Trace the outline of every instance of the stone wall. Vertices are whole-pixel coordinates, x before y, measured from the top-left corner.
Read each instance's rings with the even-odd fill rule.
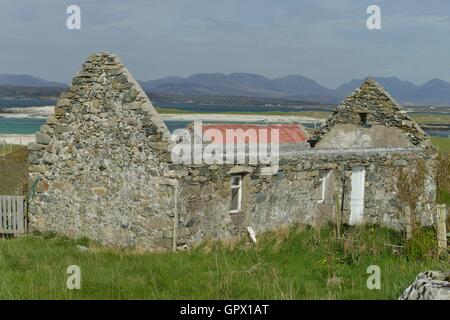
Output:
[[[433,148],[430,140],[426,133],[421,129],[419,125],[408,116],[406,111],[394,100],[388,92],[373,79],[369,78],[339,105],[325,124],[317,133],[319,139],[321,139],[337,125],[344,124],[352,124],[361,126],[361,119],[360,115],[365,113],[367,117],[365,126],[368,127],[376,125],[380,125],[386,127],[393,127],[402,130],[413,145],[419,145],[426,148]]]
[[[170,177],[176,175],[180,178],[181,209],[176,241],[179,248],[191,247],[206,237],[218,239],[223,239],[245,234],[248,226],[252,227],[257,233],[296,223],[315,225],[325,223],[333,220],[334,195],[343,203],[342,222],[348,224],[350,214],[351,170],[352,166],[364,166],[366,170],[364,217],[363,223],[379,224],[402,231],[405,225],[401,203],[397,200],[395,174],[402,168],[422,157],[417,148],[406,148],[401,150],[375,150],[371,149],[335,152],[300,151],[283,155],[277,172],[272,175],[261,174],[261,167],[224,165],[197,166],[171,165]],[[241,173],[248,181],[244,184],[243,207],[241,213],[229,213],[229,207],[231,199],[230,172]],[[429,225],[433,223],[432,217],[435,195],[435,186],[431,184],[418,205],[418,217],[422,224]],[[322,203],[317,203],[321,196],[319,178],[320,170],[332,169],[332,195]]]
[[[91,56],[74,79],[69,90],[61,95],[53,114],[36,134],[36,143],[29,146],[32,180],[39,179],[37,192],[30,205],[30,223],[33,228],[43,231],[53,231],[72,237],[86,236],[109,244],[160,247],[167,247],[166,235],[173,229],[173,188],[168,180],[161,175],[167,168],[169,133],[145,94],[116,56],[104,53]]]
[[[370,114],[368,118],[369,125],[399,128],[409,142],[384,146],[381,140],[371,145],[358,144],[339,149],[314,149],[287,145],[281,148],[280,164],[272,167],[215,164],[207,165],[176,164],[171,162],[169,132],[145,94],[116,56],[108,53],[91,55],[74,79],[71,88],[61,95],[54,113],[36,135],[36,143],[29,146],[31,180],[39,182],[30,205],[30,226],[36,230],[57,232],[74,238],[85,236],[106,244],[141,247],[149,249],[184,249],[192,247],[206,238],[224,239],[245,234],[249,225],[258,233],[294,223],[319,224],[332,220],[334,197],[343,203],[342,222],[349,223],[352,166],[363,166],[366,170],[364,213],[363,222],[380,224],[397,229],[404,228],[404,220],[396,192],[395,172],[419,159],[424,160],[431,171],[434,153],[428,138],[414,122],[410,123],[407,117],[378,86],[369,81],[344,103],[321,131],[319,136],[325,140],[334,126],[348,123],[358,126],[356,117],[363,104]],[[434,181],[430,180],[417,206],[422,224],[431,224],[436,190]],[[242,205],[240,212],[230,212],[231,193],[230,180],[232,175],[242,175]],[[321,197],[320,180],[321,170],[331,170],[325,201],[317,202]]]

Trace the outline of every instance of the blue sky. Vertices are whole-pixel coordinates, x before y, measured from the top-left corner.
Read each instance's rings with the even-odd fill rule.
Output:
[[[95,51],[110,51],[119,55],[137,79],[148,80],[171,75],[184,76],[199,72],[249,72],[262,74],[271,78],[292,74],[300,74],[333,88],[352,79],[370,76],[394,76],[420,84],[433,78],[441,78],[450,82],[450,1],[443,0],[272,0],[72,0],[1,0],[0,15],[0,73],[27,73],[51,80],[68,82],[78,70],[86,57]],[[82,14],[82,30],[68,30],[65,23],[67,18],[66,9],[71,4],[80,5]],[[381,7],[382,30],[371,30],[366,29],[366,9],[371,3]]]

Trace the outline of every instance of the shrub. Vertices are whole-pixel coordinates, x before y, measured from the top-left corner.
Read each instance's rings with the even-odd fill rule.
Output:
[[[432,258],[436,256],[437,241],[437,237],[434,229],[429,227],[425,228],[421,228],[414,231],[412,238],[405,243],[405,253],[408,260],[413,261],[417,261],[429,258]]]

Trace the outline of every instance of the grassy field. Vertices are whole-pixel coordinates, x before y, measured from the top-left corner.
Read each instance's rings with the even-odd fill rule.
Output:
[[[28,155],[27,148],[23,146],[7,145],[6,147],[0,148],[0,195],[22,195],[27,191],[28,173]]]
[[[0,156],[5,156],[23,148],[23,146],[10,144],[0,143]]]
[[[49,235],[29,235],[16,239],[0,239],[0,299],[396,299],[413,280],[418,273],[427,269],[450,270],[450,264],[436,259],[429,248],[434,247],[435,235],[430,231],[416,241],[409,243],[404,247],[392,247],[385,244],[405,246],[400,234],[377,227],[347,230],[346,240],[336,240],[330,226],[319,231],[306,227],[299,227],[259,236],[257,246],[248,245],[245,241],[224,244],[208,242],[190,252],[168,253],[148,253],[104,247],[84,239],[70,240]],[[27,171],[26,148],[14,147],[9,154],[0,156],[0,194],[20,194],[21,184],[26,182]],[[80,266],[82,274],[82,290],[67,290],[66,285],[67,278],[66,269],[71,265]],[[381,272],[381,290],[367,290],[366,282],[369,275],[366,271],[369,265],[379,265]],[[433,138],[433,142],[442,151],[450,151],[450,139]],[[76,245],[88,246],[88,251],[80,251]]]
[[[438,149],[440,151],[444,153],[449,153],[450,151],[450,138],[436,137],[431,137],[432,142]]]
[[[431,139],[434,145],[435,145],[445,158],[450,156],[450,138],[446,138],[432,137]],[[440,201],[440,203],[444,203],[450,206],[450,187],[448,184],[448,178],[447,181],[444,186],[441,186],[438,191],[438,201]],[[448,172],[448,168],[446,171],[440,171],[443,172]],[[446,164],[441,164],[444,165]]]
[[[75,241],[51,236],[31,235],[18,239],[0,239],[0,299],[396,299],[421,271],[429,269],[445,270],[449,268],[448,263],[437,260],[424,251],[418,256],[401,255],[386,244],[402,245],[401,236],[394,232],[374,227],[367,227],[363,230],[354,229],[347,232],[345,241],[336,240],[331,227],[326,227],[319,231],[306,227],[298,227],[261,235],[256,246],[250,245],[244,240],[233,243],[208,242],[190,252],[168,253],[146,253],[107,248],[83,240]],[[78,265],[81,270],[81,290],[70,290],[66,288],[67,275],[66,270],[69,265]],[[368,277],[367,268],[371,265],[379,265],[381,272],[381,290],[368,290],[366,283]],[[76,247],[80,244],[90,247],[87,251],[81,251]]]
[[[438,124],[450,124],[450,114],[422,114],[419,113],[415,114],[411,114],[412,118],[419,123]]]

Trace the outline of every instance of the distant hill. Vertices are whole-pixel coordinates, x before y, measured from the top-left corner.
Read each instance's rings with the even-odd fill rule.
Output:
[[[46,99],[59,97],[60,95],[67,88],[59,87],[43,87],[11,86],[4,86],[0,85],[0,98],[36,98],[34,99],[44,98]]]
[[[285,77],[273,79],[269,79],[261,75],[246,73],[232,73],[228,75],[221,73],[199,73],[185,78],[175,77],[169,77],[161,79],[143,82],[141,84],[145,90],[161,93],[173,94],[196,95],[229,95],[247,97],[286,98],[297,100],[322,101],[336,101],[333,91],[321,85],[315,81],[299,75],[293,75]]]
[[[47,81],[47,80],[29,75],[2,74],[0,74],[0,86],[4,86],[27,87],[53,87],[57,88],[59,87],[63,88],[68,86],[63,83]]]
[[[443,80],[438,79],[434,79],[427,82],[421,86],[410,92],[406,98],[412,102],[421,104],[444,105],[450,105],[450,83]]]
[[[173,76],[149,81],[140,81],[141,86],[148,92],[165,96],[224,96],[277,99],[327,104],[335,104],[341,101],[362,83],[365,79],[354,79],[334,89],[327,88],[316,81],[300,75],[292,75],[271,79],[261,75],[249,73],[199,73],[186,77]],[[450,83],[440,79],[434,79],[420,85],[393,77],[372,77],[377,81],[400,103],[410,105],[441,105],[450,106]],[[0,96],[27,96],[27,93],[31,93],[35,96],[40,95],[39,90],[33,88],[55,88],[51,90],[41,90],[43,96],[49,93],[54,93],[68,86],[63,83],[50,81],[29,75],[0,74]]]
[[[180,95],[212,95],[272,98],[307,101],[325,103],[338,103],[357,88],[365,79],[354,79],[334,89],[328,88],[311,79],[298,75],[293,75],[272,79],[257,74],[245,73],[232,73],[228,75],[221,73],[199,73],[185,78],[181,77],[169,77],[140,83],[146,91],[158,93]],[[428,104],[435,105],[450,105],[450,83],[439,79],[434,79],[420,86],[410,82],[401,80],[395,77],[372,77],[388,90],[393,97],[403,104],[416,105]]]

